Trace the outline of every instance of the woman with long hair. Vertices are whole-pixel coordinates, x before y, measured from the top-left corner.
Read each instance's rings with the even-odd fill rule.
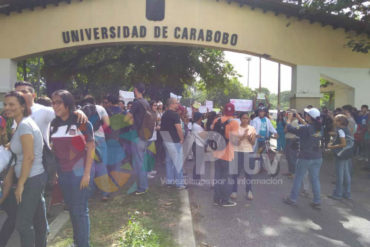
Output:
[[[74,244],[79,247],[85,247],[89,246],[90,223],[89,219],[88,200],[90,193],[92,181],[91,169],[92,165],[95,147],[94,141],[93,128],[91,123],[79,124],[76,117],[73,113],[75,109],[75,103],[74,98],[71,93],[65,90],[58,90],[52,94],[52,103],[56,117],[51,124],[51,138],[52,148],[58,160],[58,182],[61,188],[66,205],[68,206],[73,229],[74,240]]]
[[[237,163],[238,173],[235,175],[233,175],[234,182],[233,187],[233,191],[230,198],[237,199],[238,180],[238,176],[241,171],[245,171],[244,172],[246,179],[245,183],[246,185],[246,196],[249,201],[253,199],[251,179],[251,172],[252,166],[254,170],[252,163],[254,161],[252,153],[253,153],[253,147],[255,143],[256,139],[256,131],[254,127],[250,125],[250,118],[248,114],[244,112],[240,114],[240,120],[241,122],[238,131],[238,140],[237,143],[239,144],[234,146],[235,155]],[[249,169],[246,169],[246,165],[249,165]]]
[[[312,185],[313,197],[312,207],[316,209],[321,209],[320,188],[320,183],[319,176],[322,163],[322,152],[320,147],[321,131],[320,111],[314,107],[310,109],[305,109],[305,124],[299,125],[299,127],[294,127],[291,125],[293,118],[293,113],[289,112],[287,120],[287,131],[294,134],[299,137],[300,146],[293,185],[290,195],[284,199],[285,204],[295,205],[298,197],[302,182],[307,171],[309,172],[310,180]]]
[[[42,162],[43,138],[40,130],[36,124],[29,116],[31,112],[27,106],[24,98],[21,93],[13,91],[5,95],[5,109],[7,117],[15,119],[17,126],[10,142],[10,148],[16,156],[16,160],[15,165],[10,168],[5,179],[4,194],[4,199],[8,196],[13,182],[14,173],[17,179],[16,188],[14,192],[15,196],[16,204],[18,204],[16,215],[16,222],[15,226],[19,233],[22,247],[35,246],[46,246],[46,229],[47,223],[45,205],[45,201],[43,197],[43,192],[47,178]]]

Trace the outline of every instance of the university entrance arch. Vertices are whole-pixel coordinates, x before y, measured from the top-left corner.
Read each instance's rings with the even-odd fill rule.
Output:
[[[367,94],[370,90],[370,55],[352,52],[350,48],[344,47],[348,33],[356,31],[366,39],[370,33],[368,26],[334,17],[301,15],[295,6],[281,4],[271,0],[261,1],[241,0],[95,0],[75,1],[71,0],[61,1],[50,0],[38,1],[18,1],[18,5],[9,0],[2,0],[0,7],[0,92],[6,92],[12,87],[16,79],[16,61],[29,56],[73,47],[125,43],[162,44],[175,45],[202,46],[253,54],[261,56],[293,66],[292,106],[299,108],[309,104],[318,106],[320,96],[320,78],[324,75],[333,77],[339,82],[354,88],[354,102],[356,106],[367,102]]]

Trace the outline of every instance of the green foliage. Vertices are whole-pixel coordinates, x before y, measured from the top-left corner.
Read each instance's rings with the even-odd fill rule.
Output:
[[[66,88],[76,95],[92,94],[99,97],[112,92],[116,92],[120,89],[130,90],[136,82],[142,82],[146,84],[148,96],[153,99],[164,99],[168,97],[170,92],[181,95],[186,85],[190,86],[200,79],[204,82],[206,89],[215,85],[222,85],[228,77],[234,75],[233,67],[225,61],[223,52],[219,50],[189,47],[159,46],[131,45],[116,45],[116,46],[85,48],[76,48],[65,51],[44,56],[45,64],[41,72],[46,81],[48,95],[59,88]]]
[[[124,238],[121,238],[120,242],[122,243],[122,246],[127,247],[160,247],[159,239],[157,235],[151,230],[148,230],[144,228],[142,224],[138,221],[134,215],[131,215],[127,225]]]
[[[27,81],[33,84],[37,94],[41,94],[44,92],[45,88],[44,78],[41,75],[41,70],[44,65],[44,61],[42,57],[38,56],[30,58],[29,58],[19,63],[18,62],[17,75],[17,80],[20,81]]]
[[[252,99],[254,92],[250,88],[243,86],[240,82],[235,76],[230,79],[226,79],[224,83],[211,84],[207,84],[202,80],[196,82],[192,85],[186,87],[183,96],[182,103],[189,105],[195,101],[203,103],[207,100],[212,100],[214,103],[214,107],[222,107],[232,99]]]
[[[325,1],[321,0],[281,0],[282,2],[286,2],[298,5],[302,7],[301,15],[308,14],[325,13],[343,17],[355,20],[368,26],[370,19],[370,6],[369,1],[365,0],[329,0]],[[347,37],[347,42],[345,45],[350,48],[355,52],[368,53],[370,48],[370,44],[369,37],[364,36],[360,37],[353,33]]]

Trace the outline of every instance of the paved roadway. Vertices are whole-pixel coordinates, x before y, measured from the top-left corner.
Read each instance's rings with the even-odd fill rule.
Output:
[[[208,185],[198,186],[190,186],[189,191],[193,218],[193,222],[196,235],[197,246],[238,247],[238,246],[277,247],[315,246],[319,247],[340,246],[356,247],[361,246],[370,246],[370,181],[367,174],[361,168],[361,164],[356,164],[352,187],[353,201],[334,201],[325,197],[333,191],[334,171],[334,164],[329,160],[325,160],[321,172],[322,211],[313,210],[309,205],[312,199],[312,192],[308,198],[299,197],[298,207],[292,207],[282,203],[282,198],[289,193],[292,185],[292,180],[279,175],[276,179],[282,179],[282,185],[253,185],[254,201],[246,201],[244,187],[240,184],[236,207],[224,208],[212,204],[213,191]],[[188,162],[187,167],[187,173],[191,174],[192,163]],[[284,160],[282,166],[282,173],[287,171],[286,161]],[[257,178],[264,179],[266,175],[261,174]],[[206,171],[206,177],[209,176],[209,167]]]

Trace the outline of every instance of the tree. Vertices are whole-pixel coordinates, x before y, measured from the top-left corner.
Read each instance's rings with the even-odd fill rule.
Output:
[[[188,105],[195,101],[203,103],[207,100],[212,100],[214,103],[214,107],[222,107],[232,99],[252,99],[254,92],[250,88],[243,86],[240,82],[237,77],[232,77],[221,84],[215,85],[209,85],[208,89],[204,81],[199,81],[195,83],[191,86],[184,92],[182,102]]]
[[[42,70],[42,74],[45,78],[48,94],[57,89],[66,88],[78,95],[90,93],[97,96],[101,96],[107,93],[115,92],[123,88],[129,90],[137,82],[144,82],[147,86],[147,91],[150,97],[154,99],[164,99],[168,97],[170,92],[181,95],[185,85],[193,85],[197,80],[201,79],[205,84],[206,88],[223,84],[229,77],[235,74],[231,65],[225,61],[223,52],[219,50],[201,48],[185,47],[163,46],[123,45],[115,46],[79,49],[75,49],[43,56],[45,64]]]
[[[33,84],[34,87],[37,94],[41,94],[44,92],[45,88],[44,78],[41,75],[41,70],[44,64],[43,58],[39,56],[27,59],[19,63],[17,70],[17,80],[20,81],[28,81]]]
[[[277,0],[286,3],[294,4],[300,6],[302,9],[301,13],[303,14],[307,13],[308,14],[325,13],[337,16],[341,16],[358,21],[358,22],[368,24],[370,21],[370,2],[367,0],[325,0],[327,1],[319,0]],[[349,33],[347,39],[348,40],[346,46],[350,48],[355,52],[368,53],[370,48],[370,44],[369,35],[358,36],[356,33]]]

